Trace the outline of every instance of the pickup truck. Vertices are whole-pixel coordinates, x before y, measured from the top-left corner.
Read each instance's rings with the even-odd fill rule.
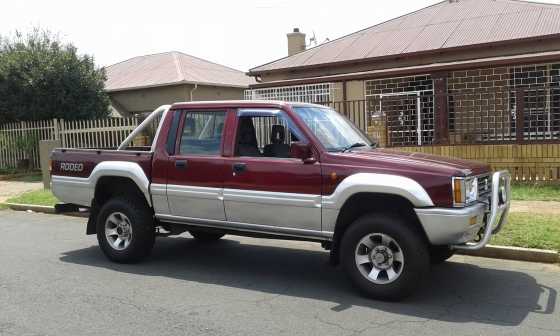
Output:
[[[510,202],[510,175],[505,171],[492,172],[487,164],[416,153],[406,153],[380,148],[342,115],[332,109],[320,105],[271,101],[179,102],[158,108],[116,149],[55,149],[51,155],[52,191],[68,207],[88,207],[90,212],[86,234],[96,234],[101,249],[110,260],[120,263],[136,262],[148,256],[157,236],[177,235],[188,231],[193,238],[209,244],[227,234],[317,242],[330,252],[330,260],[335,265],[340,264],[356,288],[374,299],[399,300],[412,293],[433,264],[443,262],[457,250],[482,248],[506,221]],[[134,148],[129,143],[157,119],[161,120],[150,147]]]

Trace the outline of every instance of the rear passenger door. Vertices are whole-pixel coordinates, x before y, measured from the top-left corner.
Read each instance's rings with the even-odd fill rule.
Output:
[[[206,111],[186,111],[180,124],[176,146],[175,154],[170,157],[167,192],[171,215],[185,219],[191,218],[198,219],[225,220],[224,205],[223,206],[224,161],[222,156],[223,144],[223,133],[226,115],[227,111]]]

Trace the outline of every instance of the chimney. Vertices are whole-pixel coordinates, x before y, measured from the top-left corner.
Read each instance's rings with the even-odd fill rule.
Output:
[[[288,33],[287,35],[288,43],[288,56],[290,56],[303,51],[306,49],[306,44],[305,40],[306,36],[305,34],[300,32],[298,28],[294,28],[292,33]]]

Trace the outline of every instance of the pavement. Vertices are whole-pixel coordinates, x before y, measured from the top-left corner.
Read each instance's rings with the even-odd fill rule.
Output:
[[[460,256],[432,269],[430,276],[415,295],[402,303],[388,303],[363,298],[353,289],[340,269],[328,265],[328,253],[313,243],[243,238],[228,236],[214,244],[197,243],[187,235],[169,238],[158,238],[153,255],[143,263],[132,265],[118,265],[107,261],[99,250],[94,236],[85,236],[85,219],[52,215],[1,210],[0,215],[0,335],[282,335],[533,335],[560,335],[560,304],[557,297],[560,289],[560,266]]]
[[[554,201],[515,201],[515,200],[511,202],[511,206],[510,211],[512,212],[531,213],[545,215],[560,215],[560,202]]]
[[[7,180],[5,181],[0,181],[0,203],[5,202],[9,198],[20,195],[20,194],[31,191],[43,189],[43,182],[27,182]]]

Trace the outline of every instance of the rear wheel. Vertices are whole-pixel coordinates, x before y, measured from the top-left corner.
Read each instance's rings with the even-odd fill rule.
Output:
[[[220,239],[225,235],[224,233],[216,232],[209,232],[194,230],[190,230],[189,232],[196,240],[204,242],[209,242],[216,241]]]
[[[149,209],[142,200],[124,197],[119,197],[108,200],[103,206],[100,211],[96,225],[98,242],[103,252],[110,260],[121,263],[130,263],[139,261],[149,255],[153,247],[155,239],[155,231],[153,217]]]
[[[430,268],[429,254],[425,241],[419,232],[399,218],[382,214],[369,214],[358,219],[348,228],[342,239],[341,249],[343,266],[356,287],[369,297],[377,299],[394,300],[399,300],[411,294],[416,287],[421,281]]]

